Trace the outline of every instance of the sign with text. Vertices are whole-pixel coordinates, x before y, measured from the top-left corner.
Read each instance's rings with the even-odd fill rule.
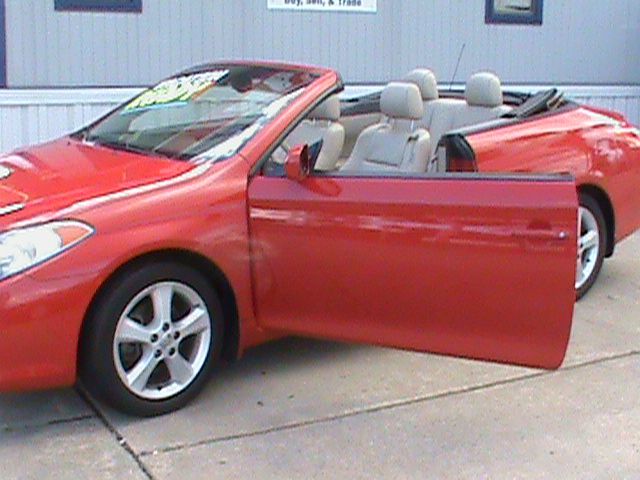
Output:
[[[377,13],[377,0],[267,0],[268,9],[281,10],[319,11],[369,13]]]

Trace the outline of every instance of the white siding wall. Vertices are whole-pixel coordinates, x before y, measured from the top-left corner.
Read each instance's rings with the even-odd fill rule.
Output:
[[[18,147],[52,139],[79,128],[102,115],[115,106],[136,94],[140,89],[122,88],[108,89],[27,90],[0,90],[0,152],[6,152]],[[640,125],[640,87],[603,87],[567,86],[562,89],[566,94],[579,101],[624,113],[636,125]],[[534,91],[544,87],[539,86],[510,86],[509,90]]]
[[[0,90],[0,152],[5,152],[15,148],[56,138],[91,122],[119,103],[136,94],[140,89],[115,89],[23,90]]]
[[[545,0],[543,26],[499,26],[484,24],[484,0],[378,0],[378,14],[269,11],[266,0],[143,0],[142,14],[70,12],[54,12],[54,0],[5,0],[7,9],[8,82],[10,87],[21,87],[145,85],[195,63],[224,58],[275,58],[330,66],[340,70],[346,81],[387,81],[418,65],[430,66],[442,80],[451,78],[461,44],[467,43],[457,79],[463,80],[474,71],[487,68],[496,71],[507,83],[640,84],[640,0]]]

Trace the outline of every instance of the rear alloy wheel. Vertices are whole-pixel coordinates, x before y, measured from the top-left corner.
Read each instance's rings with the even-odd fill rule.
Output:
[[[159,415],[179,408],[196,395],[203,386],[221,344],[222,330],[222,316],[220,304],[214,291],[197,271],[178,264],[163,263],[148,265],[116,280],[101,298],[97,305],[84,333],[81,372],[83,382],[90,391],[126,413],[143,416]]]
[[[575,286],[576,292],[576,299],[582,298],[595,282],[603,265],[606,243],[606,226],[602,212],[597,202],[591,197],[585,194],[579,194],[580,204],[578,214],[578,237]]]

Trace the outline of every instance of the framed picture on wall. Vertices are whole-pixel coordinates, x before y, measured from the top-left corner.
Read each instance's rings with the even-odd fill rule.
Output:
[[[485,15],[485,23],[490,24],[517,24],[542,25],[543,13],[543,0],[486,0]]]

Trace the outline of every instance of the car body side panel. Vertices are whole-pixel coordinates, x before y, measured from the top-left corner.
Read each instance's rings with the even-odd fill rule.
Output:
[[[92,299],[96,285],[95,278],[85,275],[62,275],[54,282],[31,275],[22,275],[3,281],[3,287],[0,291],[0,310],[2,314],[2,333],[0,339],[0,391],[14,391],[66,386],[73,384],[76,377],[76,357],[79,328],[86,306]],[[70,273],[78,273],[72,268]]]
[[[577,201],[574,181],[544,181],[456,178],[388,178],[310,177],[301,182],[257,175],[249,184],[250,212],[257,317],[260,325],[293,333],[548,368],[556,368],[563,360],[569,336],[574,300]]]
[[[269,338],[254,324],[246,212],[246,183],[249,167],[243,158],[237,157],[196,173],[193,178],[183,179],[177,178],[145,187],[149,191],[141,192],[137,189],[125,190],[72,205],[55,213],[55,217],[79,219],[93,226],[97,233],[62,255],[4,282],[0,291],[0,311],[3,315],[3,334],[0,338],[0,390],[28,389],[67,385],[75,381],[79,333],[88,308],[95,294],[113,273],[132,260],[151,253],[174,250],[192,252],[210,260],[225,274],[233,289],[241,321],[241,347],[259,343]],[[24,344],[34,346],[26,351]]]
[[[70,218],[86,222],[95,228],[96,234],[71,250],[24,273],[3,281],[0,287],[0,328],[0,391],[32,389],[71,385],[76,379],[79,335],[87,312],[96,294],[109,278],[124,265],[146,255],[178,250],[195,254],[207,259],[223,272],[233,291],[239,315],[240,326],[238,352],[278,336],[280,332],[268,332],[258,326],[254,317],[247,215],[247,181],[251,169],[269,147],[296,117],[328,90],[338,85],[339,77],[335,72],[322,69],[320,78],[310,86],[275,119],[242,148],[241,154],[214,164],[203,163],[198,165],[158,159],[82,145],[72,139],[65,139],[34,149],[49,165],[52,174],[60,173],[68,184],[55,197],[45,190],[45,182],[52,175],[42,175],[42,195],[17,212],[0,218],[0,229],[5,230],[61,218]],[[98,169],[98,165],[113,166],[117,161],[130,169],[119,173],[112,169],[110,177],[88,181],[65,163],[71,152],[73,160],[81,157],[87,176]],[[7,158],[30,170],[33,162],[26,164],[22,156],[29,158],[31,149],[25,149],[20,156],[13,155]],[[22,173],[18,172],[10,180],[20,183]]]
[[[478,169],[482,172],[497,172],[570,173],[575,176],[577,187],[591,185],[602,189],[612,201],[616,226],[615,237],[618,242],[640,228],[640,137],[637,130],[621,120],[584,107],[580,107],[494,129],[469,134],[466,138],[476,154]]]
[[[614,187],[617,193],[616,203],[619,214],[619,235],[622,239],[640,228],[640,130],[629,125],[624,125],[616,129],[616,155],[618,159],[618,168],[620,172],[611,183],[615,183]]]

